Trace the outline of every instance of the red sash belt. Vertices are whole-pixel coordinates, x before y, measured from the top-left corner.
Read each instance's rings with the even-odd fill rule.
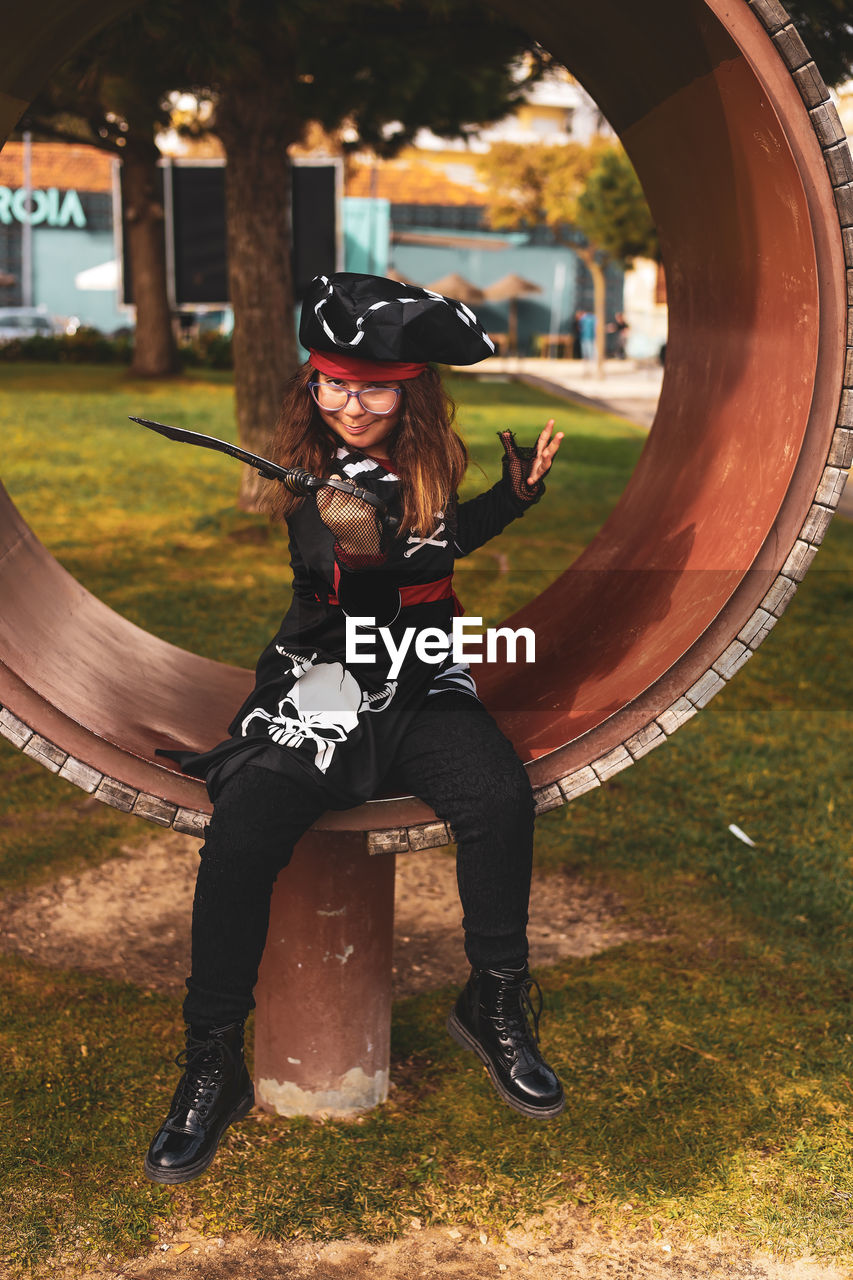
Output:
[[[454,593],[452,587],[452,574],[433,582],[399,587],[402,607],[416,604],[435,601],[452,597]]]
[[[454,616],[462,616],[464,609],[454,591],[452,586],[453,574],[432,582],[420,584],[404,585],[399,588],[402,607],[451,598],[454,603]],[[328,604],[339,605],[337,593],[340,575],[339,565],[335,561],[334,570],[334,591],[328,595]]]

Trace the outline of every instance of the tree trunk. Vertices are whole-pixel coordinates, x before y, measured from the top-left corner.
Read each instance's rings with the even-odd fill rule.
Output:
[[[131,373],[141,377],[162,377],[178,373],[179,363],[167,291],[165,245],[165,220],[157,162],[160,155],[152,141],[129,138],[123,156],[124,215],[136,313],[135,342]]]
[[[295,122],[292,129],[283,128],[279,103],[270,110],[271,89],[263,83],[227,88],[217,106],[217,131],[226,152],[225,180],[229,292],[234,314],[233,346],[237,424],[240,444],[256,453],[265,454],[279,412],[284,386],[298,365],[291,256],[291,166],[287,147],[301,135],[301,123]],[[256,472],[244,467],[237,505],[243,510],[256,510],[261,482]]]

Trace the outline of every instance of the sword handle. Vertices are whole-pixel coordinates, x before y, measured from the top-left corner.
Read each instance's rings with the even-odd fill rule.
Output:
[[[291,492],[302,495],[306,495],[320,488],[329,487],[341,492],[352,495],[375,509],[377,517],[388,531],[396,529],[399,524],[398,518],[388,514],[386,504],[376,495],[350,481],[338,477],[320,478],[303,469],[290,467],[284,475],[275,477]]]
[[[297,468],[287,469],[285,474],[278,475],[267,473],[271,478],[278,479],[287,489],[296,494],[306,495],[319,487],[323,482],[306,470]],[[259,473],[263,475],[264,471]]]

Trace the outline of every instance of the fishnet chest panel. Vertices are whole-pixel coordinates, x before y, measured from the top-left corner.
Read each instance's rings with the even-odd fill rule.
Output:
[[[333,533],[337,544],[350,556],[381,558],[384,550],[383,532],[373,508],[354,495],[342,493],[326,487],[318,490],[316,496],[317,507],[322,520]]]

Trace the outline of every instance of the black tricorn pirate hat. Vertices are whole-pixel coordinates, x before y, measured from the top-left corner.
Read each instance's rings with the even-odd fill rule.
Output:
[[[371,362],[474,364],[494,354],[495,346],[471,310],[461,302],[423,288],[374,275],[346,272],[315,277],[304,296],[299,335],[301,343],[309,350]]]

